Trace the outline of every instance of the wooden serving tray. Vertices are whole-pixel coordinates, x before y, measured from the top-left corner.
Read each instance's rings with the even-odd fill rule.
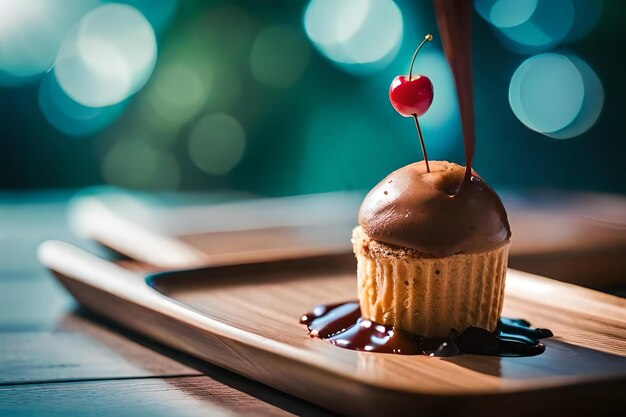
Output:
[[[222,201],[218,197],[198,199],[184,193],[175,193],[178,203],[172,204],[171,199],[150,194],[111,191],[97,194],[85,193],[70,204],[69,216],[75,232],[84,238],[98,242],[133,259],[168,269],[186,269],[218,264],[262,261],[273,258],[298,257],[315,252],[350,251],[350,232],[357,223],[357,213],[364,194],[343,192],[275,198]],[[525,195],[503,194],[514,238],[511,243],[509,263],[514,268],[593,288],[623,287],[626,283],[626,197],[605,194],[570,193],[549,190]]]
[[[298,323],[299,316],[317,304],[353,300],[356,294],[354,257],[348,253],[183,271],[149,273],[144,265],[134,262],[113,264],[63,242],[45,242],[40,249],[40,258],[82,305],[125,326],[175,348],[339,413],[349,415],[474,415],[619,415],[626,410],[626,300],[568,284],[513,270],[508,271],[504,316],[525,318],[535,325],[552,329],[556,337],[546,340],[546,353],[535,357],[511,358],[466,355],[450,358],[435,358],[359,352],[341,349],[321,340],[309,338],[305,328]]]

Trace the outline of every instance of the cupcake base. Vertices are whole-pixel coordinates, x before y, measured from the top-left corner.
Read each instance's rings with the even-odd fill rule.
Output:
[[[509,248],[508,243],[494,250],[476,254],[462,254],[441,258],[437,258],[408,249],[395,247],[369,238],[358,226],[353,232],[352,242],[357,261],[358,293],[362,316],[367,319],[427,337],[446,337],[452,328],[460,332],[471,326],[495,331],[503,306],[503,295]]]

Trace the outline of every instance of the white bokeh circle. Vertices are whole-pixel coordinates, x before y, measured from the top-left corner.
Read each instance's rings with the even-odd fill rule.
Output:
[[[97,107],[112,105],[122,101],[143,87],[152,73],[156,62],[157,46],[154,31],[147,19],[135,8],[121,4],[105,4],[86,14],[76,27],[69,33],[62,45],[55,63],[55,75],[63,90],[75,101],[86,106]]]

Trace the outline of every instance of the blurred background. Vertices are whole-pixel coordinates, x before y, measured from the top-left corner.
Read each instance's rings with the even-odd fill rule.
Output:
[[[418,55],[413,72],[428,76],[434,84],[434,103],[421,120],[429,157],[464,163],[460,121],[452,75],[442,51],[431,0],[0,0],[0,385],[23,384],[22,395],[6,389],[5,397],[26,415],[50,415],[52,410],[82,410],[67,415],[117,415],[128,411],[119,394],[141,408],[150,404],[159,416],[182,403],[166,388],[144,388],[135,380],[112,391],[99,380],[91,392],[72,389],[67,380],[127,377],[146,367],[132,357],[158,363],[148,352],[138,353],[113,330],[91,322],[37,258],[37,246],[50,239],[65,241],[108,258],[120,253],[135,260],[164,268],[189,266],[299,250],[351,250],[349,238],[363,194],[395,168],[422,159],[413,121],[397,114],[387,99],[392,78],[407,73],[414,49],[428,32],[435,37]],[[626,173],[625,84],[626,2],[622,0],[475,0],[473,19],[474,94],[477,141],[474,168],[502,195],[513,230],[509,267],[626,296]],[[195,406],[218,391],[179,385]],[[38,382],[60,381],[68,388],[38,391]],[[227,388],[220,404],[249,404],[249,397],[234,402]]]
[[[207,1],[0,0],[0,186],[6,190],[79,187],[104,184],[143,190],[236,190],[271,196],[370,188],[390,171],[422,157],[412,122],[398,115],[388,101],[388,88],[393,76],[407,72],[413,50],[426,33],[433,33],[436,39],[422,50],[415,64],[416,72],[431,77],[435,90],[434,104],[421,119],[429,156],[464,163],[458,109],[450,70],[443,56],[430,0]],[[475,167],[497,189],[545,188],[626,193],[626,179],[621,159],[626,153],[622,111],[626,105],[626,87],[623,81],[626,4],[619,0],[476,0],[473,27],[477,145]]]

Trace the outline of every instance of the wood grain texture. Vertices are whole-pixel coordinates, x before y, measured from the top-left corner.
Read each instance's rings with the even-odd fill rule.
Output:
[[[539,403],[547,409],[567,411],[569,415],[582,415],[592,403],[606,413],[626,410],[626,399],[619,395],[626,387],[626,301],[608,295],[511,270],[508,275],[505,315],[526,318],[538,326],[551,328],[556,334],[543,355],[527,358],[499,358],[468,355],[450,359],[374,354],[339,349],[323,341],[307,338],[305,329],[297,323],[298,317],[315,304],[347,300],[355,298],[354,258],[350,254],[307,259],[213,268],[187,273],[168,274],[154,279],[154,285],[161,293],[149,288],[140,274],[106,262],[59,242],[49,242],[40,250],[40,257],[79,301],[94,311],[173,347],[337,412],[355,415],[374,415],[391,410],[399,414],[428,415],[433,413],[458,411],[470,406],[488,415],[500,413],[505,406],[512,416],[534,411]],[[610,403],[599,401],[608,396]]]
[[[0,387],[0,414],[4,416],[88,416],[92,417],[117,416],[147,416],[164,417],[179,416],[183,417],[230,416],[288,416],[293,414],[273,404],[261,401],[252,396],[206,376],[192,377],[119,380],[27,385],[8,387]],[[305,405],[297,410],[305,415],[315,412],[323,415],[323,411]]]
[[[184,365],[79,316],[69,314],[63,318],[56,331],[20,332],[0,333],[0,385],[4,385],[43,382],[90,380],[97,379],[128,378],[165,376],[200,375],[199,371]]]
[[[81,241],[71,234],[66,224],[66,201],[75,193],[65,192],[32,192],[0,194],[0,416],[65,416],[188,415],[324,415],[324,411],[307,403],[223,370],[208,366],[147,339],[85,314],[84,310],[76,310],[76,303],[55,279],[37,262],[36,253],[38,244],[50,238],[62,238],[97,251],[98,245]],[[197,375],[191,378],[181,377],[190,374]],[[140,270],[146,267],[134,263]]]

